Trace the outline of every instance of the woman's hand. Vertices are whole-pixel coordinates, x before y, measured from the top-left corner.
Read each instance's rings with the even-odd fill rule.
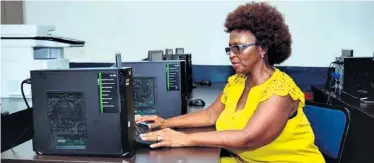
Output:
[[[151,122],[153,123],[149,123],[149,127],[150,129],[154,129],[157,128],[162,129],[167,127],[166,124],[166,120],[155,115],[151,115],[153,116],[144,116],[136,119],[135,122],[137,124],[143,122]]]
[[[158,143],[153,144],[150,146],[151,148],[166,147],[183,147],[191,145],[187,134],[180,132],[178,132],[169,128],[167,128],[153,132],[151,132],[144,134],[140,135],[141,139],[145,141],[158,141]]]

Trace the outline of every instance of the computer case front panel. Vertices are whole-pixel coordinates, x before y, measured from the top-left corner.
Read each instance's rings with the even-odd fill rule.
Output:
[[[121,112],[126,108],[121,107],[121,97],[127,97],[118,90],[122,87],[120,79],[121,75],[117,69],[70,69],[68,70],[49,70],[31,71],[34,129],[33,147],[35,152],[39,154],[62,154],[85,155],[116,155],[120,156],[133,153],[129,139],[132,134],[128,125],[121,122],[129,120],[122,114],[129,114]],[[123,149],[126,143],[128,148]],[[132,104],[126,104],[127,107]],[[128,71],[132,69],[125,69]]]

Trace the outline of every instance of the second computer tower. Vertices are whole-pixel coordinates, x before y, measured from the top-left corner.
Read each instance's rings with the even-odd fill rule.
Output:
[[[186,92],[188,96],[191,96],[193,91],[193,82],[192,65],[192,61],[191,54],[175,54],[171,55],[167,55],[166,57],[166,60],[180,60],[185,61],[184,67],[185,71],[185,75],[186,83]]]
[[[135,114],[142,115],[157,115],[163,118],[168,118],[173,117],[187,113],[187,100],[183,94],[183,89],[186,89],[183,85],[183,65],[184,61],[162,61],[142,62],[123,62],[121,66],[127,67],[131,67],[133,71],[134,106]]]

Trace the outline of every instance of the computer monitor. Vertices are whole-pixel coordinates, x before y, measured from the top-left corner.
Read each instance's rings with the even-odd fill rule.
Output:
[[[343,89],[344,91],[357,97],[373,97],[374,95],[374,58],[372,57],[354,57],[352,58],[344,58],[344,68],[343,85]]]
[[[123,62],[121,66],[127,67],[131,67],[133,70],[134,96],[134,106],[135,114],[140,115],[157,115],[163,118],[168,118],[173,117],[187,113],[187,101],[184,97],[183,92],[183,81],[182,77],[183,67],[182,61],[156,61],[148,62],[141,61],[137,62]]]
[[[131,156],[135,153],[135,125],[133,105],[132,73],[132,69],[124,67],[120,68],[112,67],[104,68],[82,68],[35,70],[31,71],[32,105],[34,134],[33,141],[33,150],[38,154],[98,155]]]
[[[165,54],[168,55],[172,55],[173,53],[173,49],[165,49]]]
[[[163,50],[152,50],[148,51],[148,60],[151,61],[159,61],[164,60],[164,55]]]
[[[353,50],[342,50],[341,58],[342,57],[353,57]]]
[[[175,50],[175,54],[184,54],[184,48],[176,48]]]

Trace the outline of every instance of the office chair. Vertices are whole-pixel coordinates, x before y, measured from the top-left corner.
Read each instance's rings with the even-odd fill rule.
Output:
[[[335,162],[340,163],[342,156],[349,126],[350,122],[350,113],[348,109],[344,107],[335,106],[307,101],[304,108],[304,112],[308,119],[310,123],[314,133],[315,137],[315,143],[324,156],[327,163]]]

